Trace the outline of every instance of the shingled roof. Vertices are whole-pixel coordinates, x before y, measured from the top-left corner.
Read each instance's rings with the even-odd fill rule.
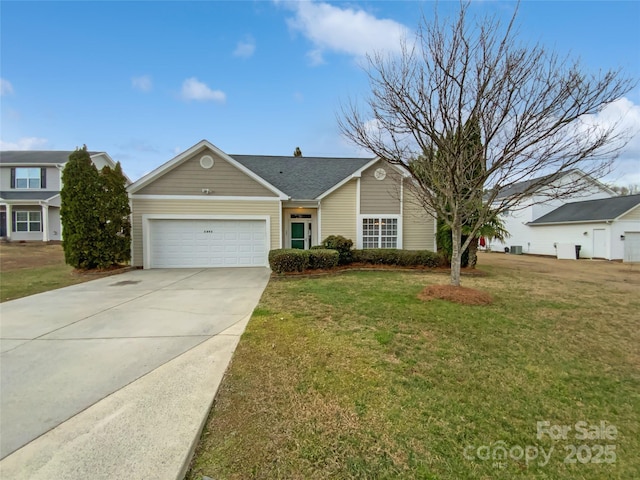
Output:
[[[500,189],[495,199],[498,200],[520,194],[530,189],[533,184],[538,184],[538,187],[534,189],[531,193],[536,190],[571,172],[571,171],[560,174],[556,173],[519,182],[508,185]]]
[[[288,195],[294,200],[310,200],[315,199],[323,193],[357,171],[371,161],[371,158],[336,158],[314,157],[265,156],[257,155],[228,155],[261,177],[275,187]]]
[[[64,164],[68,162],[69,157],[74,151],[0,151],[0,164]],[[103,152],[88,152],[92,156]]]
[[[527,224],[532,226],[539,225],[601,221],[612,221],[629,211],[640,204],[640,195],[635,195],[621,196],[595,200],[591,200],[568,203]]]

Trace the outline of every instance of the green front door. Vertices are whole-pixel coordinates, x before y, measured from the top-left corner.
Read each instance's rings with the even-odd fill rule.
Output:
[[[305,222],[291,222],[291,248],[301,249],[305,249]]]

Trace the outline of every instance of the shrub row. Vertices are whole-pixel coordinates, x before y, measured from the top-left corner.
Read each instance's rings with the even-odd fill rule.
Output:
[[[329,269],[338,265],[339,258],[339,254],[336,250],[322,249],[315,248],[310,250],[290,249],[278,249],[269,251],[269,263],[272,271],[276,273],[297,272],[301,272],[307,269]]]
[[[376,265],[411,266],[422,266],[434,268],[442,266],[446,263],[443,257],[438,253],[426,250],[409,250],[387,249],[367,249],[363,250],[352,250],[352,259],[354,263],[360,263]]]
[[[269,252],[269,261],[272,271],[276,273],[299,272],[309,269],[331,269],[339,264],[339,251],[314,247],[310,250],[288,249],[277,249]],[[423,250],[371,249],[364,250],[350,250],[349,255],[353,263],[360,263],[374,265],[409,266],[423,266],[433,268],[443,266],[446,262],[442,255],[435,252]]]

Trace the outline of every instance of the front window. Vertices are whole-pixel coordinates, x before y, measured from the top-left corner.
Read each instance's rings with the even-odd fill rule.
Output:
[[[16,168],[15,173],[15,187],[21,189],[41,189],[41,168]]]
[[[363,238],[362,244],[364,249],[371,248],[397,248],[398,230],[398,220],[395,218],[364,218],[362,226]]]
[[[15,232],[41,232],[41,212],[37,211],[17,211],[15,214],[16,223],[15,221]]]

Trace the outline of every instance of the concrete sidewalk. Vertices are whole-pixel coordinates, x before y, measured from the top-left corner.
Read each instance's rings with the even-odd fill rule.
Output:
[[[89,316],[71,308],[65,326],[59,326],[60,320],[36,321],[22,328],[32,338],[15,336],[21,325],[10,319],[6,320],[5,307],[14,302],[2,305],[3,426],[12,434],[13,442],[24,442],[15,427],[23,424],[33,431],[27,415],[41,416],[40,424],[51,417],[68,415],[51,428],[47,425],[39,427],[47,430],[29,434],[35,437],[0,461],[0,477],[17,479],[182,479],[220,383],[237,344],[268,280],[267,269],[221,269],[226,271],[138,271],[90,282],[95,285],[85,288],[101,290],[123,281],[132,299],[123,301],[118,295]],[[73,363],[76,369],[79,358],[92,361],[97,342],[105,344],[105,348],[100,347],[99,365],[86,365],[85,377],[106,376],[105,384],[98,388],[100,399],[83,393],[54,391],[57,382],[47,383],[51,363],[60,376]],[[29,374],[29,358],[38,348],[44,348],[53,357],[49,363],[43,360],[47,355],[36,355],[35,369],[43,371],[40,374]],[[43,382],[55,400],[43,406],[29,403],[32,396],[41,400]],[[14,377],[26,374],[26,384],[14,388],[24,399],[7,400],[17,380]],[[135,360],[123,363],[117,359],[135,352]],[[115,371],[105,375],[109,368],[124,368],[126,375]],[[71,414],[64,409],[70,404],[76,410]],[[64,388],[73,389],[73,382],[64,382]],[[122,350],[123,340],[134,342]],[[79,296],[77,291],[70,291],[70,299]],[[101,389],[107,388],[112,391],[104,395]],[[243,309],[234,306],[234,297]],[[77,355],[79,347],[87,349]]]

